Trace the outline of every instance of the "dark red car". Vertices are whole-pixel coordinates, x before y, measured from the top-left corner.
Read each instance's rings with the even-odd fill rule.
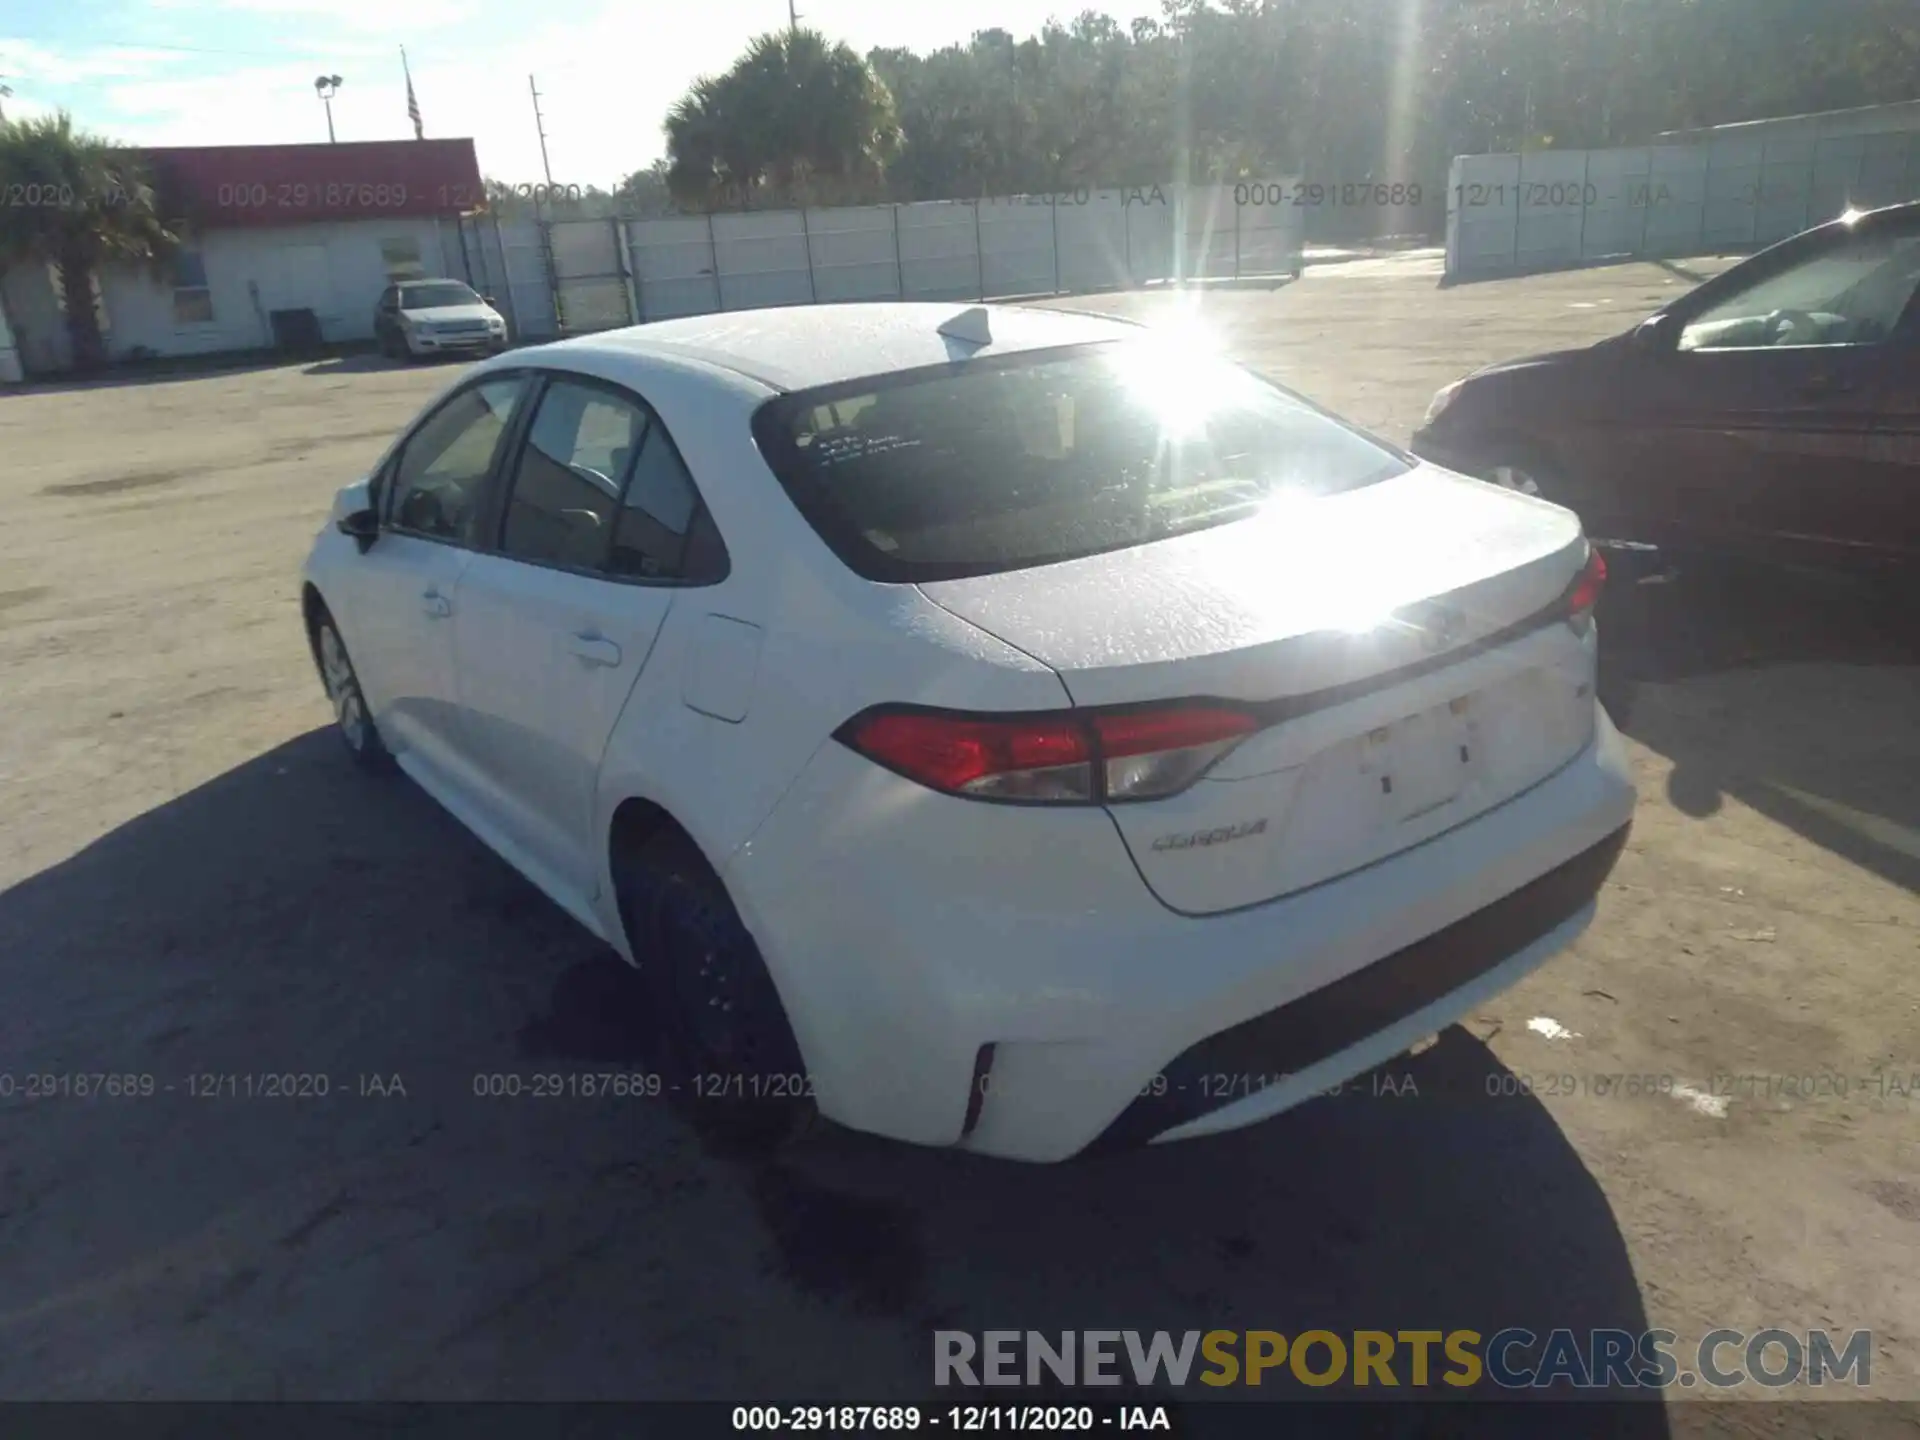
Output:
[[[1920,203],[1840,217],[1757,254],[1671,303],[1630,331],[1587,348],[1522,359],[1484,369],[1439,392],[1411,445],[1415,452],[1440,464],[1552,499],[1579,511],[1591,535],[1649,542],[1670,554],[1732,552],[1814,564],[1920,561]]]

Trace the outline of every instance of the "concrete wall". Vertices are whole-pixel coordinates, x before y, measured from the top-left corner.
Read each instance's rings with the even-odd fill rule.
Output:
[[[1866,209],[1920,199],[1920,131],[1758,140],[1727,134],[1702,144],[1456,157],[1448,186],[1446,274],[1455,280],[1514,274],[1616,258],[1696,255],[1762,248],[1838,215],[1849,206]]]

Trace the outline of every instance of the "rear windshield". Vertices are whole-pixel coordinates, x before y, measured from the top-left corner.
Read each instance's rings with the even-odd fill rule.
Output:
[[[805,517],[853,570],[875,580],[906,582],[996,573],[1124,548],[1249,517],[1272,499],[1331,494],[1376,482],[1410,468],[1399,454],[1236,365],[1146,338],[941,366],[790,394],[762,406],[753,425],[763,453]]]
[[[425,309],[481,303],[477,294],[459,282],[440,282],[431,284],[409,285],[401,290],[401,307],[408,309]]]

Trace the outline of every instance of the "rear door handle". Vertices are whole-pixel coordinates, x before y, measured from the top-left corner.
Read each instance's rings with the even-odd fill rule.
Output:
[[[446,618],[452,614],[451,602],[436,591],[430,590],[423,595],[422,600],[424,613],[430,618]]]
[[[590,633],[576,633],[567,638],[567,648],[577,657],[588,664],[609,667],[621,664],[622,654],[620,647],[612,641]]]

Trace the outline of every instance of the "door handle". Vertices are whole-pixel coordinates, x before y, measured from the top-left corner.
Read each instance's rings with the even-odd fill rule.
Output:
[[[430,590],[423,595],[423,610],[429,618],[446,618],[452,614],[451,602],[436,592]]]
[[[568,636],[567,647],[571,653],[588,664],[609,667],[621,664],[622,654],[620,647],[612,641],[590,633],[578,633]]]

